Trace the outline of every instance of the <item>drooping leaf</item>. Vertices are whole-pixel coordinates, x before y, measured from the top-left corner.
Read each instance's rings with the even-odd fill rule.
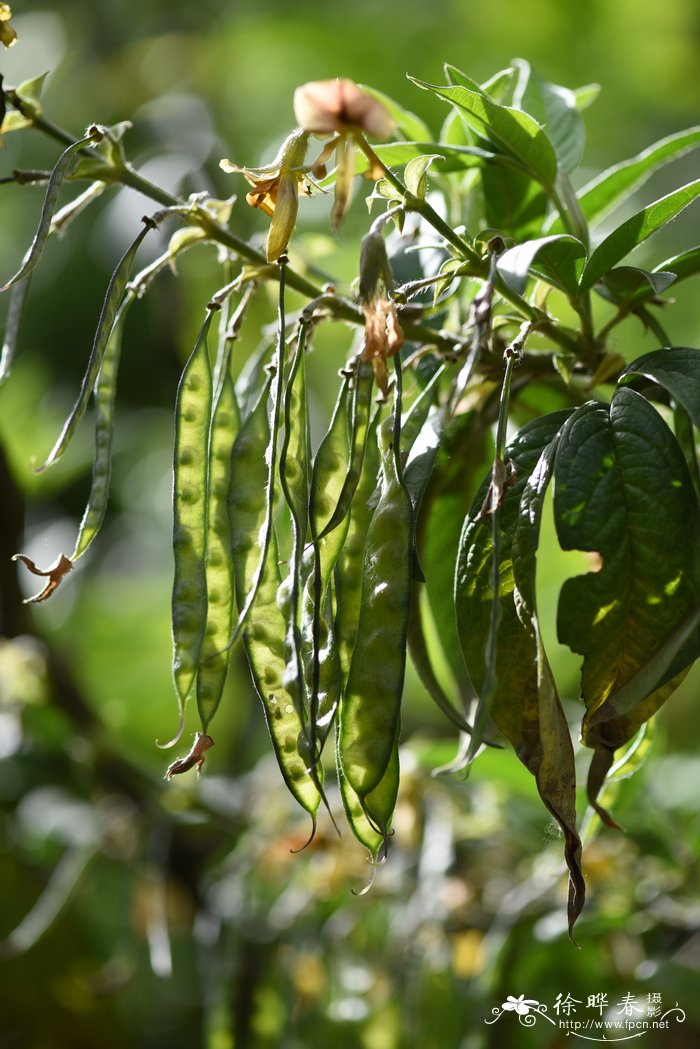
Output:
[[[685,621],[697,610],[700,594],[697,581],[697,552],[700,541],[700,516],[696,497],[680,447],[661,417],[645,398],[624,386],[616,392],[610,406],[591,401],[579,409],[563,432],[556,460],[554,508],[557,531],[562,548],[589,551],[603,559],[601,569],[567,580],[561,590],[558,613],[558,638],[583,657],[581,689],[586,708],[582,729],[583,742],[596,751],[589,774],[589,799],[593,804],[617,749],[626,744],[678,686],[680,675],[668,680],[663,651]],[[647,675],[629,686],[626,701],[621,690],[647,667]],[[650,664],[659,674],[648,674]],[[596,806],[604,820],[610,818]],[[620,709],[615,705],[621,693]]]
[[[460,109],[477,132],[495,145],[505,155],[511,158],[526,172],[546,186],[551,188],[557,177],[557,159],[552,145],[544,131],[532,117],[522,111],[499,105],[482,93],[460,86],[436,86],[410,77],[417,86],[435,94],[444,100]]]
[[[567,235],[557,235],[527,241],[509,249],[500,256],[497,263],[498,269],[508,285],[518,294],[523,294],[531,269],[539,276],[570,294],[576,294],[578,285],[585,261],[585,247],[577,238]]]
[[[529,63],[521,58],[513,63],[518,75],[513,102],[514,106],[527,112],[546,130],[563,170],[570,173],[578,166],[583,152],[585,137],[584,127],[574,92],[567,88],[546,81],[533,71]]]
[[[570,873],[569,912],[570,930],[581,910],[586,892],[580,868],[580,842],[575,827],[575,774],[572,742],[536,624],[534,593],[535,559],[543,498],[551,473],[555,439],[571,414],[565,410],[542,417],[525,426],[506,450],[505,459],[511,463],[514,482],[507,488],[500,510],[499,594],[492,591],[492,562],[494,539],[490,517],[481,513],[491,480],[487,478],[476,497],[462,533],[455,580],[455,593],[458,633],[467,668],[478,692],[482,689],[488,672],[487,652],[494,596],[501,606],[495,660],[496,686],[490,714],[535,778],[544,804],[561,825],[565,838],[565,854]],[[518,592],[514,575],[514,559],[519,558]]]
[[[657,200],[632,216],[624,222],[601,242],[591,256],[583,272],[581,279],[581,291],[588,290],[611,269],[647,238],[674,218],[700,195],[700,178],[676,190]]]
[[[657,265],[652,272],[667,272],[675,274],[676,282],[695,275],[700,272],[700,246],[690,249],[674,256]]]
[[[637,267],[621,266],[609,271],[598,286],[597,290],[603,297],[620,305],[636,306],[659,295],[675,281],[675,273],[660,270],[648,271]]]

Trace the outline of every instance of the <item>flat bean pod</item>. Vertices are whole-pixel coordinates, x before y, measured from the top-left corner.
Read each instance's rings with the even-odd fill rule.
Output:
[[[340,712],[339,752],[343,774],[363,805],[382,779],[389,763],[398,731],[404,675],[413,555],[413,514],[410,498],[403,482],[400,459],[401,370],[395,358],[397,377],[393,415],[382,424],[379,432],[382,469],[382,492],[368,529],[364,555],[361,604],[357,635]]]
[[[232,452],[229,505],[236,599],[240,610],[238,623],[244,628],[244,645],[255,687],[262,703],[278,763],[290,792],[310,815],[315,826],[316,815],[322,796],[319,774],[308,772],[308,755],[302,753],[304,741],[303,725],[292,694],[286,684],[287,653],[286,648],[287,621],[277,602],[281,581],[277,555],[277,545],[272,524],[276,479],[276,430],[280,425],[281,383],[284,365],[281,351],[278,356],[273,395],[272,423],[268,418],[267,405],[269,385],[265,386],[255,406],[243,423]]]
[[[367,445],[361,476],[352,505],[346,538],[336,564],[334,575],[336,603],[335,632],[343,680],[347,679],[352,654],[357,634],[357,626],[360,614],[364,552],[367,533],[374,510],[371,500],[376,488],[380,462],[379,450],[376,434],[380,413],[377,408],[370,423]]]
[[[123,330],[128,310],[134,298],[134,292],[126,292],[108,338],[94,391],[95,413],[95,455],[93,463],[91,490],[71,559],[74,562],[85,553],[98,533],[103,523],[108,503],[111,475],[112,448],[115,419],[116,384],[121,353]]]
[[[101,366],[103,357],[116,316],[127,286],[138,248],[150,229],[154,228],[154,223],[147,219],[143,228],[122,257],[113,273],[108,286],[97,327],[88,364],[77,399],[69,415],[55,444],[44,463],[36,472],[42,472],[58,460],[64,452],[84,415]]]
[[[0,358],[0,384],[8,377],[17,349],[21,319],[27,299],[31,281],[31,274],[24,279],[14,285],[11,292]]]
[[[371,412],[371,400],[374,378],[374,372],[370,363],[360,360],[357,367],[352,412],[352,431],[350,463],[334,510],[328,522],[317,536],[319,540],[324,538],[346,518],[361,475]]]
[[[349,514],[341,526],[321,540],[313,539],[311,571],[307,575],[304,589],[302,615],[302,637],[305,644],[304,666],[310,705],[310,725],[309,734],[310,750],[316,760],[319,756],[334,720],[340,697],[341,685],[340,663],[335,637],[332,596],[328,585],[334,566],[343,544],[349,523]],[[312,535],[316,535],[322,522],[327,521],[335,508],[349,464],[349,421],[348,417],[349,375],[345,374],[328,430],[320,444],[314,461],[310,497],[310,518]]]
[[[203,638],[207,614],[207,593],[205,564],[207,535],[208,448],[212,395],[212,380],[207,344],[207,338],[213,315],[209,310],[191,355],[184,368],[178,389],[175,414],[174,478],[173,489],[173,546],[175,566],[172,602],[173,676],[182,714],[185,703],[193,684]]]
[[[207,612],[205,629],[196,676],[196,700],[204,733],[221,701],[230,657],[228,642],[232,627],[234,608],[234,588],[230,522],[228,508],[232,449],[240,424],[236,399],[230,372],[231,341],[223,330],[215,372],[217,390],[212,415],[209,442],[209,464],[206,563]]]
[[[38,226],[31,244],[17,272],[0,288],[0,292],[5,291],[28,275],[38,262],[49,235],[56,204],[62,184],[76,154],[82,149],[96,142],[102,137],[98,129],[93,127],[84,138],[69,145],[59,157],[50,175]]]
[[[280,481],[283,494],[289,510],[292,528],[292,547],[289,563],[289,577],[283,586],[289,590],[289,607],[287,637],[287,675],[288,687],[293,693],[302,724],[306,721],[304,658],[300,625],[300,608],[303,585],[302,576],[302,563],[309,519],[310,453],[305,359],[306,343],[306,325],[302,323],[299,327],[297,343],[287,379],[284,403],[284,417],[285,433],[280,456]]]
[[[374,866],[384,859],[387,843],[391,828],[391,822],[398,793],[400,773],[397,733],[387,767],[381,779],[372,792],[361,801],[348,782],[342,771],[342,766],[338,758],[340,794],[347,820],[354,836],[369,850]]]

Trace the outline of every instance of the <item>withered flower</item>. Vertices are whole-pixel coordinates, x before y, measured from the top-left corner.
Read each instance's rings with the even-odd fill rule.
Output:
[[[294,113],[301,128],[316,134],[343,134],[350,130],[358,130],[380,140],[386,140],[394,132],[394,121],[384,105],[359,87],[351,79],[337,78],[332,80],[308,82],[295,90],[294,99]]]
[[[385,396],[388,390],[388,377],[387,360],[399,351],[404,341],[403,333],[398,320],[396,305],[388,296],[393,289],[393,278],[383,235],[378,230],[368,233],[363,240],[360,264],[360,301],[365,317],[365,328],[362,360],[371,362],[377,384]]]
[[[299,191],[310,196],[313,183],[311,177],[312,168],[304,164],[308,142],[308,132],[297,128],[283,143],[276,158],[271,164],[258,168],[241,167],[225,159],[220,161],[220,167],[227,172],[243,174],[253,188],[247,195],[246,200],[250,206],[259,208],[272,218],[266,244],[266,254],[268,262],[275,262],[286,249],[295,225],[298,209]]]
[[[318,135],[335,135],[324,148],[317,163],[324,163],[335,150],[337,161],[334,204],[331,214],[331,227],[337,230],[350,203],[354,168],[354,149],[359,137],[365,134],[381,140],[389,138],[394,130],[394,120],[384,105],[347,78],[310,82],[296,89],[294,97],[294,110],[297,121],[305,131]],[[370,177],[378,179],[383,172],[370,167]]]

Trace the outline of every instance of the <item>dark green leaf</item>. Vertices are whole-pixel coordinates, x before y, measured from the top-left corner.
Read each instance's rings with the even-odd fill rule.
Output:
[[[552,443],[571,413],[558,411],[526,425],[506,450],[505,460],[512,463],[515,482],[507,490],[500,511],[500,577],[498,598],[500,609],[495,666],[497,682],[490,715],[535,778],[544,804],[564,830],[566,859],[570,872],[569,918],[570,930],[583,905],[585,890],[580,867],[580,841],[576,833],[574,754],[569,732],[537,628],[534,598],[535,552],[538,542],[542,503],[552,468]],[[486,653],[491,621],[493,535],[491,517],[480,513],[491,480],[487,478],[475,499],[461,537],[455,584],[458,634],[468,670],[478,693],[484,685],[488,670]],[[517,555],[519,591],[516,595],[513,560]],[[518,547],[512,544],[517,533]]]
[[[556,460],[554,509],[557,531],[562,548],[589,551],[603,559],[601,569],[567,580],[561,591],[558,614],[559,639],[583,656],[582,693],[586,708],[582,729],[583,742],[598,751],[589,776],[589,797],[593,803],[616,749],[628,742],[678,685],[678,677],[669,681],[664,673],[684,642],[678,628],[697,610],[699,593],[694,575],[700,532],[698,505],[681,450],[659,414],[639,393],[624,387],[617,391],[610,406],[591,401],[578,410],[563,432]],[[616,711],[616,696],[646,666],[647,670],[622,697],[623,714]]]
[[[620,377],[620,385],[627,385],[644,378],[664,388],[678,404],[682,405],[688,413],[696,427],[700,428],[700,350],[684,347],[674,347],[648,353],[629,364]]]

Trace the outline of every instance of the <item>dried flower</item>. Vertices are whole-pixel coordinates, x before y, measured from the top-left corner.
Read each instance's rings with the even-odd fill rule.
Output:
[[[393,288],[393,278],[383,235],[377,230],[369,233],[363,238],[360,263],[360,301],[365,317],[365,337],[361,360],[371,361],[378,386],[386,396],[388,388],[388,371],[386,361],[398,352],[404,341],[402,330],[399,323],[395,303],[388,297]]]
[[[275,262],[286,249],[295,225],[298,209],[299,190],[309,196],[313,185],[310,175],[312,168],[304,165],[308,141],[308,133],[297,128],[283,143],[274,161],[269,165],[257,168],[240,167],[225,159],[219,162],[224,171],[243,174],[253,188],[246,196],[248,204],[259,208],[272,218],[266,244],[266,254],[269,262]]]
[[[384,105],[348,78],[337,78],[332,80],[310,82],[296,89],[294,96],[294,112],[299,125],[307,131],[317,134],[345,133],[350,129],[362,131],[380,140],[386,140],[394,132],[394,120]]]
[[[323,150],[317,163],[324,163],[335,149],[337,161],[334,204],[331,214],[332,229],[338,228],[350,202],[354,169],[353,161],[355,144],[358,135],[366,134],[381,140],[387,139],[394,132],[394,120],[384,105],[347,78],[339,78],[332,80],[310,82],[296,89],[294,97],[294,111],[298,122],[308,133],[336,136]],[[371,169],[371,177],[378,178],[382,172]]]
[[[362,361],[371,361],[377,383],[383,394],[388,392],[388,371],[386,361],[398,352],[404,341],[403,332],[399,324],[395,304],[384,296],[363,307],[365,318],[365,339],[362,355]]]
[[[61,553],[57,559],[47,570],[42,570],[37,567],[34,561],[24,554],[16,554],[12,556],[13,561],[22,561],[30,572],[34,575],[47,578],[47,582],[43,589],[35,596],[25,599],[23,603],[45,602],[55,591],[65,576],[73,567],[73,562]]]

